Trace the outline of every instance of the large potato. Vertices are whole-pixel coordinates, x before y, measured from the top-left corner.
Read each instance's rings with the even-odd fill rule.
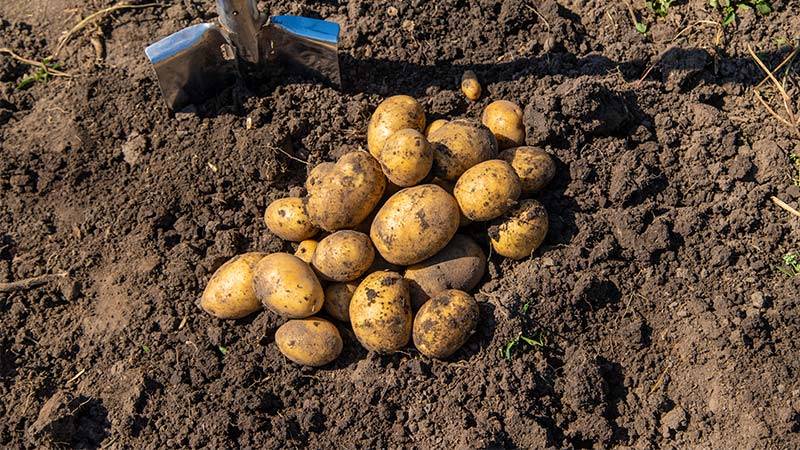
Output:
[[[376,216],[371,227],[370,236],[379,253],[390,263],[400,265],[410,265],[431,257],[445,247],[457,230],[459,223],[459,212],[458,205],[453,197],[440,187],[431,183],[402,190],[387,200]]]
[[[421,104],[412,97],[405,95],[398,95],[387,98],[379,104],[372,116],[368,125],[367,138],[368,150],[375,158],[380,159],[380,155],[388,138],[397,131],[408,128],[422,132],[425,128],[425,114]]]
[[[490,160],[481,163],[469,169],[459,178],[454,189],[454,195],[463,214],[469,219],[475,221],[485,221],[493,219],[503,214],[513,207],[521,194],[521,184],[518,176],[511,165],[502,160]]]
[[[336,163],[330,162],[323,162],[314,167],[310,172],[306,180],[305,184],[306,190],[309,194],[318,188],[323,177],[329,173],[336,168]]]
[[[342,230],[329,235],[320,241],[314,253],[311,264],[324,279],[342,282],[355,280],[359,277],[372,265],[375,254],[374,249],[369,237],[365,233],[349,230]]]
[[[238,319],[262,309],[262,304],[256,296],[253,286],[253,270],[259,260],[267,255],[263,253],[251,252],[234,257],[217,269],[210,279],[203,293],[199,303],[202,309],[218,318],[227,319]]]
[[[283,198],[274,201],[268,206],[265,212],[264,219],[267,226],[271,232],[282,239],[295,242],[303,241],[312,237],[320,231],[311,221],[306,210],[305,200],[300,198]]]
[[[530,256],[543,241],[548,230],[548,215],[544,207],[536,200],[531,199],[523,201],[505,217],[498,220],[498,224],[491,226],[488,232],[494,250],[500,255],[514,259],[520,259]]]
[[[444,119],[436,119],[427,125],[424,134],[426,138],[429,138],[431,134],[440,128],[447,123],[448,123],[448,121]]]
[[[310,239],[300,242],[294,254],[297,257],[310,265],[315,251],[319,243],[315,240]]]
[[[479,315],[479,306],[473,297],[465,292],[458,290],[448,290],[438,294],[425,303],[417,313],[413,326],[413,338],[414,344],[419,351],[426,356],[443,359],[449,357],[461,347],[475,330]]]
[[[386,180],[382,172],[380,164],[366,152],[357,151],[344,154],[333,168],[324,169],[309,192],[306,208],[313,223],[327,231],[334,231],[355,227],[367,217],[379,201],[386,186]]]
[[[410,337],[412,324],[412,316],[410,302],[410,296],[406,281],[397,273],[384,271],[370,274],[361,282],[351,298],[349,309],[350,320],[356,337],[366,349],[382,353],[388,353],[396,351],[404,347],[408,342]]]
[[[468,169],[479,163],[496,157],[498,149],[496,139],[489,129],[479,124],[465,120],[455,120],[449,122],[430,134],[429,139],[433,149],[434,157],[433,171],[434,175],[449,181],[455,181]]]
[[[331,322],[317,317],[312,317],[307,319],[296,319],[290,320],[277,329],[275,336],[275,341],[282,354],[297,364],[316,367],[325,365],[335,360],[341,354],[343,343],[338,330]]]
[[[257,297],[263,305],[280,315],[290,318],[305,318],[317,313],[322,307],[324,299],[324,292],[318,279],[309,265],[297,257],[286,253],[274,253],[263,258],[255,265],[253,277],[253,286]]]
[[[396,132],[387,139],[379,158],[383,171],[389,181],[400,187],[406,187],[416,185],[427,176],[431,169],[433,161],[433,153],[429,142],[419,131],[412,129],[404,129]]]
[[[345,322],[350,322],[349,307],[353,295],[359,284],[358,282],[347,282],[345,283],[333,283],[325,288],[325,299],[324,308],[326,312],[336,319]]]
[[[556,169],[553,158],[545,151],[535,147],[523,146],[509,149],[502,151],[499,157],[511,164],[520,179],[523,193],[536,193],[546,186],[554,177]]]
[[[486,270],[486,256],[479,246],[472,239],[457,233],[444,249],[431,258],[407,268],[404,275],[409,284],[413,309],[417,310],[430,298],[441,292],[450,289],[455,289],[463,291],[470,291],[476,286],[483,276]]]
[[[496,138],[500,149],[506,149],[512,147],[517,147],[525,144],[525,128],[523,122],[523,110],[516,104],[506,100],[499,100],[489,104],[483,111],[481,119],[482,123],[492,131]]]

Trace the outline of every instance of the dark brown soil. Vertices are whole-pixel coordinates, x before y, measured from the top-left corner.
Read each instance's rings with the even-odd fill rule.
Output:
[[[77,76],[17,91],[14,83],[31,69],[2,56],[0,68],[0,282],[66,271],[69,276],[41,287],[0,296],[0,447],[31,448],[42,446],[141,448],[187,447],[332,448],[630,447],[637,448],[800,448],[800,281],[775,270],[786,252],[800,249],[800,221],[772,204],[772,194],[797,207],[800,196],[789,155],[800,152],[798,136],[767,113],[752,95],[763,76],[745,49],[750,43],[771,68],[785,58],[800,38],[797,1],[774,1],[776,12],[764,18],[744,11],[736,27],[719,28],[706,0],[677,1],[666,18],[656,20],[638,1],[632,2],[651,29],[646,37],[635,31],[624,1],[494,1],[394,2],[272,1],[274,12],[331,18],[343,24],[344,91],[303,82],[278,71],[267,81],[237,88],[191,114],[169,115],[142,50],[147,43],[187,25],[214,18],[213,1],[182,0],[167,8],[125,11],[101,23],[107,55],[98,62],[88,31],[67,44],[60,60]],[[493,255],[476,295],[482,307],[478,331],[450,361],[431,361],[412,349],[387,357],[366,353],[344,326],[345,352],[330,368],[302,369],[284,359],[272,341],[280,319],[267,311],[242,321],[220,322],[201,312],[194,303],[214,269],[238,252],[292,249],[267,231],[260,217],[270,200],[300,193],[308,168],[278,150],[315,164],[365,146],[368,115],[384,96],[401,93],[419,97],[431,118],[476,117],[492,99],[510,98],[524,107],[529,144],[546,146],[558,158],[558,172],[551,186],[538,197],[549,210],[552,230],[532,259],[515,263]],[[78,17],[114,3],[109,0],[5,0],[0,3],[0,43],[30,57],[44,58]],[[456,89],[463,70],[473,69],[483,81],[485,96],[469,104]],[[508,361],[500,350],[519,335],[546,339],[543,348],[520,341]],[[488,252],[485,226],[468,229]],[[768,86],[761,90],[778,112],[781,106]],[[800,98],[797,82],[787,84],[794,99]]]

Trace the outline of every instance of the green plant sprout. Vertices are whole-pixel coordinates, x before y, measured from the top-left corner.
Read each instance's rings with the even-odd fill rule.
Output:
[[[38,67],[36,71],[22,79],[17,85],[17,90],[23,90],[38,82],[46,82],[51,78],[52,74],[49,69],[57,70],[61,68],[61,63],[52,62],[50,57],[43,59],[40,67]]]
[[[665,17],[668,13],[670,7],[675,0],[647,0],[645,3],[647,8],[651,10],[655,14],[659,17]]]
[[[508,360],[511,360],[513,354],[516,348],[519,346],[520,342],[524,343],[531,347],[537,347],[541,348],[545,347],[546,343],[545,339],[542,333],[539,333],[538,339],[528,337],[521,334],[516,337],[505,344],[501,350],[503,357]]]
[[[769,0],[709,0],[710,6],[715,9],[720,10],[723,16],[722,25],[727,26],[735,22],[737,11],[741,9],[755,9],[759,14],[763,16],[772,12],[772,7]]]
[[[800,252],[791,252],[786,254],[782,258],[783,262],[783,266],[776,268],[781,272],[790,277],[794,277],[800,275]]]

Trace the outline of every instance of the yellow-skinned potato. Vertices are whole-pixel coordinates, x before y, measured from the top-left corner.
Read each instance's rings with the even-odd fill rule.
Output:
[[[484,126],[468,120],[455,120],[449,122],[430,134],[429,138],[434,154],[433,175],[448,181],[455,181],[468,169],[482,162],[496,157],[498,149],[496,139],[489,129]]]
[[[455,187],[455,182],[451,181],[444,180],[438,177],[434,177],[429,183],[439,186],[452,195]],[[459,208],[459,228],[466,226],[474,222],[467,218]]]
[[[465,292],[458,290],[448,290],[440,293],[428,300],[417,313],[413,327],[413,340],[416,347],[421,353],[427,356],[441,359],[449,357],[461,347],[475,330],[479,316],[479,306],[473,297]]]
[[[306,180],[305,186],[307,191],[309,194],[318,187],[321,179],[332,170],[336,167],[336,164],[332,162],[323,162],[314,167],[310,172]]]
[[[531,199],[521,201],[519,205],[505,217],[499,220],[497,224],[490,227],[488,233],[490,237],[492,246],[498,254],[513,259],[520,259],[528,257],[541,245],[547,233],[549,225],[548,220],[548,215],[544,207],[536,200]]]
[[[343,322],[350,322],[349,307],[352,297],[359,284],[358,282],[347,282],[345,283],[334,283],[325,288],[325,299],[324,308],[326,312],[336,319]]]
[[[295,242],[303,241],[312,237],[320,231],[311,221],[307,213],[304,199],[291,197],[276,200],[269,204],[265,212],[264,219],[267,226],[271,232],[282,239]]]
[[[343,155],[333,168],[328,168],[320,174],[309,194],[306,209],[313,223],[326,231],[335,231],[354,227],[364,221],[380,200],[386,186],[386,179],[377,160],[364,151],[355,151]]]
[[[522,193],[536,193],[546,186],[554,177],[556,169],[554,160],[548,153],[541,149],[535,147],[525,146],[507,149],[498,156],[510,164],[521,179]]]
[[[466,171],[459,179],[454,189],[454,195],[463,214],[468,218],[475,221],[485,221],[493,219],[502,215],[515,205],[517,200],[521,194],[521,184],[518,176],[511,165],[502,160],[489,160],[475,166]]]
[[[382,353],[390,353],[402,349],[408,342],[410,337],[412,325],[412,315],[410,303],[410,296],[406,281],[398,273],[386,271],[371,273],[361,282],[351,298],[349,309],[350,320],[354,332],[358,340],[366,349]]]
[[[429,142],[419,131],[412,129],[404,129],[396,132],[387,139],[379,158],[383,171],[390,182],[401,187],[406,187],[416,185],[427,176],[431,169],[433,162],[433,153]]]
[[[369,237],[365,234],[357,231],[344,230],[333,233],[321,240],[314,253],[311,264],[324,279],[341,282],[356,280],[372,265],[375,255],[374,249]]]
[[[440,187],[431,183],[402,190],[387,200],[376,216],[371,227],[370,236],[376,248],[383,258],[390,263],[400,265],[414,264],[432,256],[444,248],[456,232],[459,224],[459,214],[458,205],[453,197]]]
[[[317,313],[322,307],[324,299],[324,293],[320,283],[310,266],[298,257],[285,253],[273,253],[259,260],[254,269],[253,276],[253,286],[257,297],[265,307],[282,316],[290,318],[305,318]]]
[[[294,255],[310,265],[315,251],[318,245],[318,241],[309,239],[310,240],[305,240],[299,243]]]
[[[490,129],[497,139],[499,149],[503,149],[525,145],[525,128],[523,122],[523,110],[516,104],[506,100],[499,100],[489,104],[483,111],[481,120],[484,125]]]
[[[259,260],[267,255],[263,253],[253,252],[236,256],[217,269],[210,279],[203,293],[199,303],[202,309],[218,318],[227,319],[239,319],[262,309],[262,305],[257,297],[253,288],[253,270]]]
[[[437,119],[432,122],[426,127],[424,135],[427,138],[434,132],[440,128],[447,123],[448,123],[448,121],[444,119]]]
[[[478,100],[481,97],[482,89],[476,75],[473,71],[469,70],[464,72],[461,82],[461,89],[463,93],[469,100],[474,101]]]
[[[403,129],[410,128],[422,132],[425,128],[426,121],[424,111],[421,104],[415,98],[405,95],[397,95],[386,99],[378,105],[369,122],[367,136],[368,150],[375,158],[380,159],[380,155],[387,139],[396,132]]]
[[[343,345],[338,329],[329,321],[316,317],[304,319],[296,319],[290,320],[277,329],[275,336],[275,341],[281,353],[290,360],[301,365],[317,367],[325,365],[333,361],[340,355]]]

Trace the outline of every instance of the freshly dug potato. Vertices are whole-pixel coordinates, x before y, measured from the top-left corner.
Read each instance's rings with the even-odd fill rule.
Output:
[[[267,226],[272,233],[284,240],[296,242],[302,241],[310,238],[317,234],[319,230],[311,221],[307,213],[304,199],[291,197],[276,200],[269,204],[265,212],[264,219]]]
[[[374,249],[369,237],[365,234],[357,231],[343,230],[334,233],[321,240],[313,256],[311,264],[324,279],[341,282],[356,280],[372,265],[375,255]]]
[[[468,218],[475,221],[487,221],[500,216],[514,206],[521,193],[521,184],[518,176],[511,165],[502,160],[489,160],[475,166],[466,171],[459,179],[454,189],[454,195],[464,215]]]
[[[433,175],[448,181],[455,181],[468,169],[481,162],[495,158],[498,150],[496,139],[489,129],[479,124],[465,120],[455,120],[449,122],[430,134],[429,140],[432,145],[434,156]]]
[[[525,144],[525,128],[523,122],[523,110],[516,104],[506,100],[499,100],[489,104],[483,111],[481,120],[484,125],[490,129],[497,139],[499,149],[503,149],[520,146]]]
[[[305,185],[306,189],[309,194],[319,186],[320,181],[324,176],[332,171],[336,166],[336,164],[332,162],[323,162],[314,167],[310,172],[306,180]]]
[[[389,353],[399,350],[407,344],[410,337],[412,325],[412,317],[409,292],[407,282],[398,273],[386,271],[371,273],[361,282],[351,298],[349,309],[350,320],[354,332],[357,338],[366,349],[382,353]]]
[[[318,245],[318,241],[309,239],[310,240],[305,240],[299,243],[294,255],[310,265],[315,251]]]
[[[443,359],[449,357],[461,347],[475,330],[479,316],[479,306],[473,297],[465,292],[458,290],[447,290],[438,294],[425,303],[418,312],[414,321],[413,330],[413,340],[416,347],[422,354],[430,357]]]
[[[467,236],[456,234],[447,246],[433,257],[407,268],[403,277],[408,280],[413,310],[418,310],[429,298],[449,289],[455,289],[469,292],[476,286],[483,276],[486,270],[486,257],[480,246]]]
[[[432,256],[444,248],[456,232],[459,224],[459,214],[458,205],[453,197],[440,187],[431,183],[402,190],[387,200],[376,216],[371,227],[370,236],[379,253],[390,263],[400,265],[414,264]]]
[[[514,259],[520,259],[530,256],[543,241],[548,231],[548,215],[544,207],[536,200],[530,199],[521,201],[519,205],[505,217],[498,220],[497,224],[490,227],[488,233],[490,237],[492,246],[497,253],[503,256]]]
[[[312,317],[305,319],[296,319],[290,320],[278,328],[275,334],[275,341],[281,353],[290,360],[301,365],[317,367],[325,365],[335,360],[341,354],[343,343],[338,330],[331,322],[317,317]]]
[[[431,169],[433,162],[433,153],[429,142],[419,131],[412,129],[404,129],[396,132],[387,139],[379,158],[383,171],[389,181],[400,187],[406,187],[416,185],[427,176]]]
[[[473,71],[469,70],[464,72],[461,82],[461,89],[464,94],[469,100],[474,101],[478,100],[481,95],[482,89],[476,75]]]
[[[444,180],[438,177],[434,177],[429,183],[439,186],[452,195],[454,190],[455,182]],[[460,214],[459,223],[459,228],[466,226],[474,222],[468,218],[459,210],[459,216]]]
[[[350,322],[349,310],[349,306],[353,295],[359,284],[358,282],[348,282],[344,283],[334,283],[325,288],[325,297],[324,308],[326,312],[339,321],[346,322]]]
[[[543,188],[551,181],[555,174],[556,168],[552,157],[545,151],[535,147],[523,146],[509,149],[502,151],[499,157],[511,164],[521,181],[523,193],[533,193],[537,192]]]
[[[437,119],[432,122],[426,127],[425,132],[424,134],[426,138],[430,137],[430,134],[434,132],[440,128],[447,123],[448,123],[448,121],[444,119]]]
[[[354,227],[364,220],[378,203],[386,186],[386,180],[377,161],[367,153],[362,151],[355,151],[343,155],[333,168],[325,169],[309,192],[306,209],[313,223],[327,231],[334,231]]]
[[[425,128],[426,120],[422,105],[412,97],[405,95],[398,95],[387,98],[379,104],[372,116],[368,125],[367,138],[368,150],[376,159],[380,159],[380,155],[387,139],[396,132],[403,129],[410,128],[422,132]]]
[[[275,253],[264,257],[255,266],[253,276],[253,285],[256,296],[264,306],[280,315],[290,318],[305,318],[317,313],[322,307],[324,299],[324,293],[320,283],[310,266],[298,257],[285,253]]]
[[[218,318],[225,319],[238,319],[260,310],[262,306],[253,288],[253,270],[256,265],[267,254],[255,252],[251,252],[236,256],[219,267],[211,277],[203,293],[199,303],[202,309]]]

